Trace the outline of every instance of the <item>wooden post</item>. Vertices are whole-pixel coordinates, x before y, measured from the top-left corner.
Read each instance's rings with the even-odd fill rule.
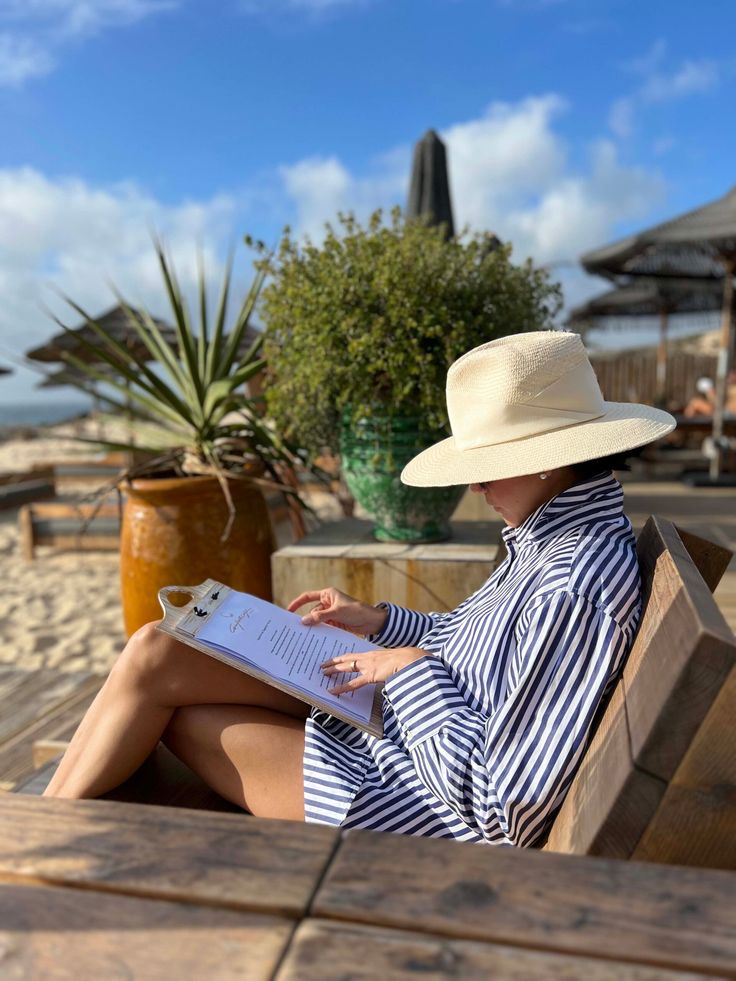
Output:
[[[669,310],[665,307],[660,308],[660,328],[657,352],[656,369],[656,404],[661,407],[666,407],[667,352],[667,333]]]
[[[731,255],[723,258],[724,270],[724,286],[720,342],[717,366],[716,395],[714,410],[712,436],[714,446],[710,464],[710,478],[717,481],[721,472],[723,450],[721,444],[723,433],[723,425],[728,386],[728,377],[731,365],[731,336],[734,323],[734,274],[736,270],[736,256]]]

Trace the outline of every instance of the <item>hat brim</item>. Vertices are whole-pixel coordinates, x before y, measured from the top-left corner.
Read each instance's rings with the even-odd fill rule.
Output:
[[[649,406],[633,403],[605,402],[606,410],[603,415],[590,421],[527,437],[493,445],[464,450],[456,448],[454,437],[450,437],[421,452],[403,468],[401,481],[409,486],[428,487],[475,483],[521,476],[566,466],[635,449],[664,436],[675,428],[677,422],[669,413]]]

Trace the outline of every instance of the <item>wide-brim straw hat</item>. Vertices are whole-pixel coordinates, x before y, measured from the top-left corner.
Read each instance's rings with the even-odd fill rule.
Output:
[[[471,350],[451,365],[447,377],[447,405],[452,435],[418,454],[405,466],[400,479],[411,486],[445,486],[490,481],[532,474],[633,450],[666,435],[675,428],[676,422],[669,413],[643,404],[604,401],[580,335],[560,331],[538,331],[499,338]]]

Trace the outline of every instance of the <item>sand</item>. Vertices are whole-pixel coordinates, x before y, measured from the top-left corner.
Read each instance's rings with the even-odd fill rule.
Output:
[[[0,663],[9,663],[26,669],[51,668],[65,672],[88,670],[103,674],[107,672],[124,643],[119,581],[119,558],[116,552],[63,551],[41,546],[34,561],[27,561],[21,556],[19,547],[18,512],[16,508],[0,511],[0,569],[2,573],[2,598],[0,602]],[[95,423],[89,422],[37,430],[37,437],[29,431],[17,438],[0,440],[0,472],[24,470],[34,464],[102,455],[96,448],[74,441],[70,435],[96,434]],[[61,493],[89,492],[89,487],[63,484]],[[337,517],[335,501],[320,510],[327,517]],[[106,425],[106,434],[109,439],[117,438],[115,432]],[[280,544],[284,543],[280,529],[278,533]]]
[[[18,512],[16,508],[0,511],[0,568],[2,572],[2,598],[0,602],[0,661],[29,669],[48,667],[67,672],[86,670],[106,673],[124,642],[119,586],[119,561],[117,553],[60,551],[41,547],[32,563],[22,559],[19,547]],[[77,424],[38,430],[39,438],[14,438],[0,443],[0,472],[21,471],[36,463],[99,456],[99,452],[69,438],[75,431],[84,432],[85,426]],[[74,492],[75,487],[64,487],[64,493]]]

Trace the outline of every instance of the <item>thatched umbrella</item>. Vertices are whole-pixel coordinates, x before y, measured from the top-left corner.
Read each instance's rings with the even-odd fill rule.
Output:
[[[415,144],[408,200],[406,212],[408,217],[425,217],[431,225],[444,224],[448,237],[454,236],[454,226],[450,194],[445,145],[434,130],[428,130],[422,138]]]
[[[47,374],[42,380],[37,383],[36,388],[40,389],[67,386],[72,386],[76,388],[84,388],[89,385],[90,394],[94,394],[92,390],[96,381],[75,367],[69,365],[55,372]]]
[[[95,363],[94,354],[83,344],[84,339],[98,348],[100,338],[86,322],[69,332],[64,331],[54,336],[43,345],[33,349],[25,354],[29,359],[41,362],[64,362],[66,353],[72,355],[79,360],[89,363]],[[122,306],[116,306],[94,319],[100,328],[128,349],[134,358],[147,360],[151,357],[149,352]],[[161,321],[155,320],[156,325],[161,332],[166,342],[172,346],[176,343],[176,333],[173,328]]]
[[[681,279],[646,279],[642,278],[599,295],[572,310],[567,321],[572,326],[597,323],[601,318],[614,317],[625,317],[628,324],[643,316],[659,316],[659,341],[657,351],[657,400],[661,405],[665,399],[667,364],[667,335],[669,316],[674,313],[714,312],[720,308],[722,299],[722,286],[717,280]]]
[[[723,445],[723,419],[727,395],[727,387],[736,332],[736,312],[734,308],[734,275],[736,271],[736,186],[725,195],[706,205],[583,256],[582,263],[587,271],[615,278],[621,276],[693,277],[721,281],[723,285],[721,339],[717,374],[716,397],[713,424],[713,440],[715,448],[710,470],[711,478],[715,480],[720,476]]]

